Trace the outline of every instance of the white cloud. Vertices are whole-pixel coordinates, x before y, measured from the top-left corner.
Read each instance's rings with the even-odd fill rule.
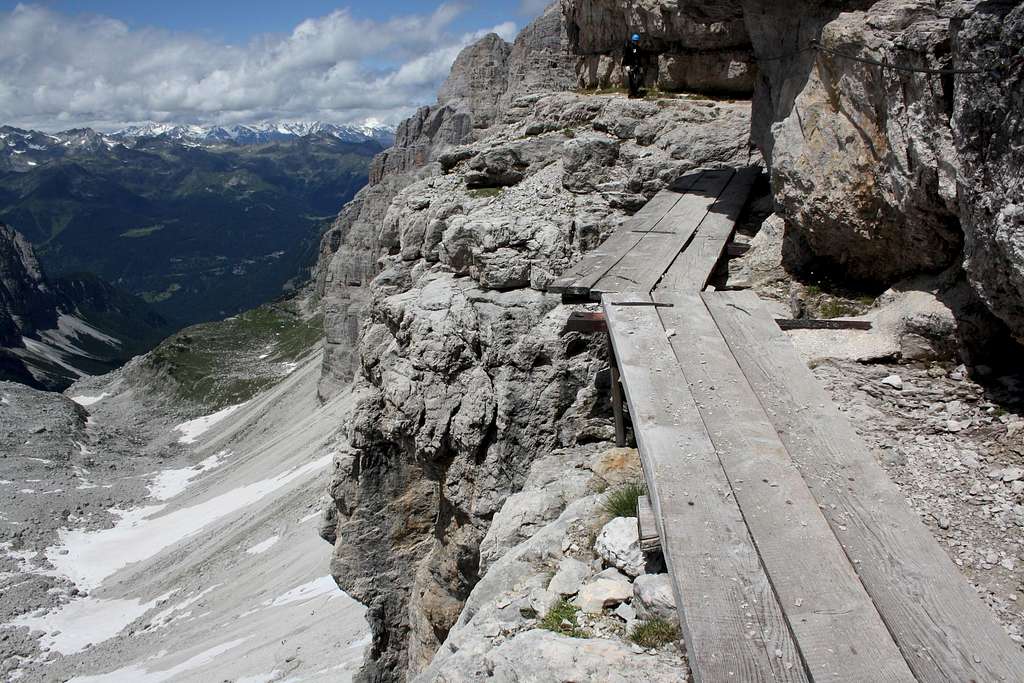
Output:
[[[102,17],[69,17],[35,5],[21,5],[0,16],[0,123],[47,129],[84,125],[107,128],[144,120],[228,124],[267,119],[319,119],[343,123],[372,118],[395,123],[419,104],[431,102],[460,49],[490,30],[511,41],[517,27],[510,22],[472,34],[454,34],[451,27],[462,7],[444,2],[430,16],[410,15],[379,22],[361,19],[342,9],[323,17],[303,21],[286,36],[264,36],[243,47],[221,44],[195,36],[149,28],[133,29],[118,20]]]

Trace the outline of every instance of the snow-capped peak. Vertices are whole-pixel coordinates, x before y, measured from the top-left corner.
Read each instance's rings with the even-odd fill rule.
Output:
[[[394,140],[394,128],[383,125],[376,121],[369,120],[359,125],[339,125],[320,122],[289,121],[265,122],[255,124],[226,127],[219,126],[175,125],[163,123],[149,123],[124,129],[111,135],[114,139],[135,141],[141,138],[160,138],[200,144],[222,143],[231,142],[237,144],[259,144],[313,136],[338,139],[342,141],[356,143],[374,141],[388,147]]]

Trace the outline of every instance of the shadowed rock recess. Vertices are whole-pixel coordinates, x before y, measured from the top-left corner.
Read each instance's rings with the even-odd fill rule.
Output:
[[[685,661],[667,655],[635,661],[621,637],[586,641],[536,628],[557,595],[546,586],[566,556],[590,562],[599,492],[615,478],[604,462],[612,435],[604,341],[560,331],[570,311],[545,286],[660,190],[692,169],[766,164],[775,209],[764,235],[787,244],[782,268],[791,273],[818,267],[880,291],[910,276],[941,272],[963,289],[965,276],[988,309],[1019,338],[1024,332],[1020,150],[1007,143],[1021,126],[1021,59],[997,74],[925,74],[890,70],[810,48],[814,40],[839,53],[924,68],[967,68],[1020,54],[1021,11],[999,3],[887,1],[875,2],[676,2],[672,0],[561,0],[525,29],[511,46],[492,34],[461,52],[435,105],[421,109],[399,127],[395,147],[376,157],[368,186],[347,205],[323,240],[314,281],[325,315],[325,350],[319,394],[326,401],[351,382],[358,400],[345,429],[353,447],[336,461],[322,536],[334,545],[333,575],[342,589],[367,606],[374,639],[361,675],[364,680],[507,680],[519,664],[570,668],[578,678],[656,679],[685,674]],[[632,30],[642,31],[649,48],[649,97],[635,100],[593,88],[622,87],[617,53]],[[623,604],[622,619],[631,624],[631,606]]]

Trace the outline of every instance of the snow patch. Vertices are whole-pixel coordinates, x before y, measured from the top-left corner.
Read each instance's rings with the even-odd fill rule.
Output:
[[[231,455],[230,451],[223,450],[203,460],[195,466],[187,468],[166,470],[159,472],[153,480],[147,486],[150,497],[163,501],[169,500],[186,490],[193,479],[204,473],[218,468]]]
[[[41,630],[47,632],[39,641],[41,647],[48,647],[66,655],[73,654],[114,637],[130,624],[151,609],[164,597],[146,603],[136,600],[113,599],[107,600],[88,598],[74,600],[43,616],[22,616],[8,624],[14,626],[26,626],[33,630]]]
[[[334,593],[340,598],[343,594],[337,584],[331,576],[323,576],[294,588],[272,600],[264,601],[261,605],[272,607],[276,607],[299,602],[304,602],[317,597]]]
[[[150,506],[126,511],[115,509],[110,511],[121,518],[113,528],[99,531],[71,530],[61,529],[59,533],[62,544],[46,549],[46,556],[61,574],[71,579],[81,588],[92,590],[117,571],[131,564],[151,557],[165,548],[191,536],[215,521],[252,504],[292,482],[306,477],[329,466],[334,457],[330,454],[272,478],[242,486],[199,504],[156,517],[167,506],[163,505]],[[67,550],[67,554],[60,554],[61,549]]]
[[[264,553],[277,543],[280,539],[280,535],[275,535],[245,550],[247,554],[256,555]]]
[[[97,396],[91,396],[83,395],[68,397],[74,402],[84,407],[87,407],[96,404],[110,396],[110,393],[105,392]]]
[[[195,443],[199,437],[215,425],[228,417],[246,404],[244,403],[225,408],[215,413],[179,424],[174,429],[182,433],[178,440],[179,443],[188,444]]]
[[[189,616],[191,612],[185,610],[211,592],[223,584],[215,584],[171,607],[163,610],[150,618],[150,623],[156,627],[161,627],[165,626],[173,621]]]

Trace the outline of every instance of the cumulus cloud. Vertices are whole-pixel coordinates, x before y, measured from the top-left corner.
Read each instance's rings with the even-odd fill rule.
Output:
[[[197,36],[149,28],[132,29],[118,20],[102,17],[69,17],[39,6],[21,5],[0,17],[0,122],[49,130],[86,124],[103,129],[148,120],[182,123],[231,124],[273,119],[317,119],[346,124],[371,118],[395,123],[418,105],[432,101],[459,50],[491,30],[511,41],[517,28],[511,21],[473,34],[455,34],[451,28],[462,7],[445,2],[429,15],[410,15],[383,21],[360,19],[345,9],[300,23],[286,36],[264,36],[244,46],[223,45]]]

